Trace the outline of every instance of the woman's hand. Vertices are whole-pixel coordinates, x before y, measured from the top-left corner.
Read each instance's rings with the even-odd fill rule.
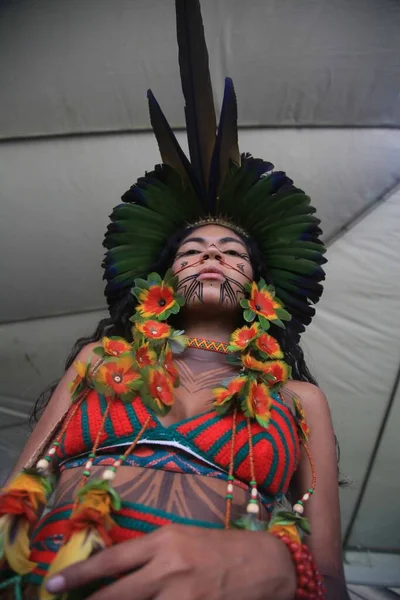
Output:
[[[123,574],[118,580],[91,595],[90,600],[197,600],[203,599],[214,600],[290,600],[294,597],[296,581],[295,569],[285,545],[267,532],[223,531],[177,525],[168,525],[138,539],[125,542],[100,552],[86,561],[75,564],[49,580],[47,587],[49,591],[58,593],[80,588],[104,577],[113,577]]]

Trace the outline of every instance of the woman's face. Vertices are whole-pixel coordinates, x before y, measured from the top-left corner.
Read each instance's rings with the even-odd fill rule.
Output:
[[[183,240],[178,250],[172,267],[179,280],[178,290],[186,298],[186,306],[203,304],[226,309],[235,309],[239,307],[239,302],[245,296],[244,285],[253,279],[253,270],[246,245],[238,235],[228,228],[218,225],[210,224],[195,229]]]

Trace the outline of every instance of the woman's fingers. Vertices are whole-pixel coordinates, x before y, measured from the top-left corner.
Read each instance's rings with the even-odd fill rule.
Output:
[[[53,593],[58,593],[81,587],[100,579],[108,577],[116,576],[125,572],[134,570],[141,567],[151,560],[155,549],[152,535],[146,535],[140,538],[121,543],[99,552],[87,560],[76,563],[49,579],[46,584],[46,588]]]
[[[159,591],[159,581],[156,577],[157,573],[156,569],[150,563],[134,573],[126,575],[117,581],[89,596],[87,600],[153,600]]]

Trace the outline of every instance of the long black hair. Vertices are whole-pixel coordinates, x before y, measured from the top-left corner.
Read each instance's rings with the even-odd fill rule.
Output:
[[[66,361],[65,370],[70,367],[81,350],[88,344],[98,341],[105,336],[119,336],[124,338],[128,341],[132,341],[132,335],[131,331],[132,325],[130,319],[135,309],[135,299],[129,290],[124,290],[120,295],[109,302],[109,308],[110,316],[101,320],[92,334],[78,339],[74,345]],[[318,384],[306,365],[303,352],[299,344],[299,337],[297,331],[289,321],[284,329],[271,326],[271,332],[280,345],[284,354],[285,361],[291,366],[293,379],[312,383],[316,385]],[[192,232],[194,228],[185,228],[178,231],[168,239],[157,261],[150,267],[149,272],[153,271],[163,275],[173,263],[177,250],[187,236]],[[263,261],[259,249],[253,240],[240,236],[247,248],[254,273],[254,278],[257,282],[262,276],[267,282],[271,282],[267,266]],[[58,380],[43,392],[35,404],[30,420],[31,426],[34,426],[40,417],[58,384]]]

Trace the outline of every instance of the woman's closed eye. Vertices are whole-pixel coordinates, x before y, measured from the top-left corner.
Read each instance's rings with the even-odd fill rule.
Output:
[[[248,259],[248,255],[246,254],[241,253],[235,250],[231,249],[231,250],[224,251],[224,254],[226,254],[239,257],[243,259]]]

